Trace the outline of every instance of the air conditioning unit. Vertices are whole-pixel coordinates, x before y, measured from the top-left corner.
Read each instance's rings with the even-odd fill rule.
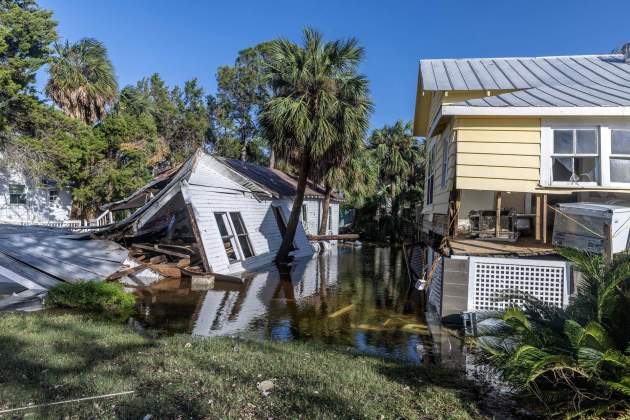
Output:
[[[612,254],[625,251],[628,247],[628,241],[630,229],[630,207],[616,205],[580,202],[582,203],[563,203],[555,205],[558,211],[555,212],[552,242],[554,246],[574,248],[601,254],[604,250],[604,241],[607,236],[606,225],[611,226],[612,240]]]

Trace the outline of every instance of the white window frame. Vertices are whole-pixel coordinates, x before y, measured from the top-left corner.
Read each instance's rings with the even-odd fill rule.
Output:
[[[601,182],[602,176],[601,166],[600,127],[581,127],[577,128],[554,128],[552,136],[553,136],[551,150],[551,177],[552,185],[565,186],[572,186],[576,185],[587,186],[596,186]],[[597,179],[598,180],[593,182],[575,181],[557,181],[553,179],[553,158],[568,158],[572,159],[579,158],[596,158],[595,174]],[[578,153],[575,150],[577,139],[577,131],[591,131],[595,132],[596,139],[596,153]],[[574,152],[570,153],[556,153],[554,149],[555,135],[555,131],[570,131],[572,132]]]
[[[616,126],[610,127],[606,127],[607,133],[610,140],[609,148],[609,152],[607,161],[608,173],[608,185],[618,188],[630,188],[630,182],[613,182],[610,177],[610,159],[617,158],[624,159],[630,161],[630,154],[613,154],[612,149],[612,131],[615,130],[622,131],[626,131],[630,132],[630,124],[625,128],[620,128]]]
[[[48,202],[49,206],[55,206],[59,205],[60,201],[60,192],[57,188],[53,188],[48,190]],[[54,193],[55,196],[54,199],[50,196]]]
[[[540,173],[540,184],[544,187],[557,187],[575,189],[630,189],[630,183],[612,182],[610,178],[610,158],[615,156],[624,157],[630,157],[630,155],[611,155],[612,130],[630,130],[630,122],[628,118],[594,117],[573,117],[571,118],[546,118],[541,121],[541,150]],[[598,175],[599,181],[595,183],[577,182],[578,183],[552,181],[553,131],[563,129],[596,129],[598,133],[599,169]]]
[[[15,183],[9,183],[8,190],[8,204],[11,206],[24,206],[28,204],[27,187],[25,184]],[[20,193],[11,192],[13,187],[22,188]],[[12,196],[18,196],[18,202],[12,203]]]
[[[235,264],[256,256],[254,248],[243,218],[241,212],[219,211],[213,213],[215,217],[220,217],[227,230],[228,235],[226,236],[229,240],[235,253],[236,260],[230,261],[227,251],[224,246],[223,247],[226,257],[230,265]],[[245,236],[249,244],[250,250],[252,254],[251,256],[246,258],[240,243],[239,236],[233,224],[231,213],[237,213],[241,218],[245,232],[242,236]],[[223,245],[223,236],[221,236],[220,230],[218,225],[218,221],[214,220],[217,225],[217,232]]]

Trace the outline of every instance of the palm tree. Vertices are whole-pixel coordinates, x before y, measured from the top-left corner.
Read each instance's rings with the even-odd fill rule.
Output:
[[[303,46],[299,46],[285,38],[270,42],[266,65],[267,79],[275,95],[264,104],[260,116],[260,121],[265,137],[269,139],[276,154],[298,168],[298,187],[287,228],[276,259],[280,263],[288,261],[288,254],[295,235],[308,178],[318,173],[318,164],[330,165],[344,160],[362,140],[367,132],[369,115],[373,107],[368,96],[368,83],[366,78],[358,73],[357,68],[365,53],[354,38],[342,41],[324,42],[322,34],[308,27],[304,32]]]
[[[412,133],[412,126],[411,122],[405,123],[399,120],[392,126],[385,125],[383,128],[375,130],[370,138],[370,146],[374,151],[380,166],[380,177],[387,185],[389,196],[389,210],[393,210],[395,206],[396,198],[406,180],[412,175],[415,168],[415,163],[422,159],[422,151],[415,138]]]
[[[375,193],[378,173],[378,168],[369,152],[362,142],[358,149],[341,164],[325,169],[325,173],[321,177],[325,190],[321,220],[318,235],[325,235],[328,224],[330,202],[332,198],[332,193],[335,188],[340,190],[344,193],[345,202],[354,207],[361,207],[367,198]]]
[[[117,94],[117,85],[113,66],[107,55],[106,47],[100,41],[90,38],[85,38],[75,43],[66,42],[55,46],[56,55],[49,67],[49,73],[50,77],[46,86],[46,93],[67,115],[81,120],[87,124],[91,125],[102,119],[108,109],[115,101]]]

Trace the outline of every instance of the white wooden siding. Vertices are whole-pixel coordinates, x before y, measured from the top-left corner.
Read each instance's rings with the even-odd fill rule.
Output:
[[[252,269],[266,265],[271,264],[282,242],[282,238],[277,224],[272,206],[281,207],[285,216],[285,220],[289,220],[291,200],[278,199],[274,200],[259,200],[249,192],[237,191],[235,184],[205,165],[204,160],[200,161],[190,178],[189,189],[191,201],[196,217],[206,255],[213,271],[220,273],[233,273]],[[220,236],[214,215],[218,212],[239,212],[247,229],[252,248],[255,256],[242,261],[230,264]],[[295,255],[299,257],[313,254],[313,249],[300,222],[295,239],[296,250]],[[217,187],[224,184],[227,188]],[[213,182],[207,181],[210,176]],[[225,184],[221,183],[224,178]]]
[[[55,222],[68,220],[72,201],[71,191],[57,188],[38,187],[32,180],[26,179],[22,174],[6,170],[0,170],[0,222],[12,223],[27,222]],[[25,185],[26,204],[10,204],[9,189],[9,184],[18,184]],[[49,189],[57,190],[59,193],[59,197],[56,203],[49,204]]]
[[[309,199],[305,199],[303,204],[307,206],[307,220],[304,227],[307,233],[315,235],[318,234],[322,213],[322,206],[323,200],[311,198]],[[331,222],[331,229],[327,229],[327,233],[336,235],[339,231],[339,203],[331,202],[331,211],[329,215]],[[301,221],[304,223],[301,212]]]

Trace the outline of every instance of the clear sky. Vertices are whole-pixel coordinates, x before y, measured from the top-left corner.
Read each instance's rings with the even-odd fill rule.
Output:
[[[214,93],[216,88],[215,75],[217,66],[233,63],[239,50],[282,35],[299,42],[302,27],[311,26],[321,30],[328,39],[357,37],[368,53],[362,70],[370,80],[375,109],[371,126],[376,127],[401,119],[412,120],[419,59],[426,58],[552,55],[606,53],[630,40],[630,0],[524,0],[520,1],[504,0],[359,1],[349,0],[272,1],[254,0],[191,1],[133,0],[39,0],[42,7],[53,10],[60,36],[73,41],[86,37],[94,37],[106,43],[121,87],[158,71],[169,84],[179,83],[196,76],[209,93]]]

